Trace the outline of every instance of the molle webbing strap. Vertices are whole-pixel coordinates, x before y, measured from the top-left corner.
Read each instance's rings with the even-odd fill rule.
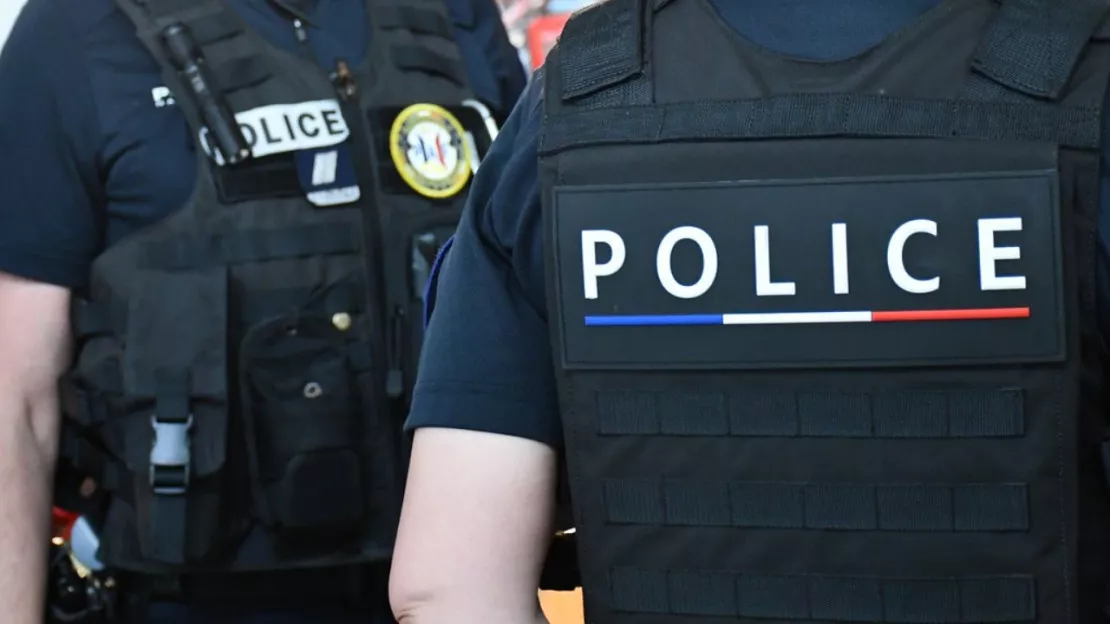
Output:
[[[249,299],[237,296],[230,319],[244,328],[281,314],[313,307],[320,307],[330,315],[341,312],[350,313],[362,312],[365,308],[364,299],[359,293],[359,283],[355,279],[344,283],[328,285],[323,301],[318,301],[320,290],[318,286],[288,287],[252,290]],[[127,305],[117,300],[114,306],[104,302],[94,302],[79,300],[71,308],[71,320],[74,334],[78,341],[100,335],[125,333],[128,320]],[[121,393],[122,381],[105,380],[103,376],[89,380],[95,389],[102,392]],[[83,401],[81,389],[70,387],[62,396],[71,395]],[[119,375],[112,367],[104,367],[104,373]],[[96,424],[90,420],[81,424],[88,426]]]
[[[291,197],[303,196],[304,192],[299,182],[296,162],[292,154],[275,154],[227,167],[220,167],[212,172],[222,203],[232,204],[253,199]]]
[[[610,606],[615,611],[632,613],[753,618],[797,622],[838,622],[931,624],[940,622],[959,624],[1008,623],[1032,622],[1036,617],[1035,582],[1030,576],[981,576],[961,578],[889,578],[812,575],[763,575],[711,570],[672,570],[623,567],[609,570]]]
[[[1104,0],[1001,0],[1002,6],[980,43],[973,60],[973,69],[1001,85],[1027,96],[1050,100],[1059,99],[1084,51],[1110,12],[1110,4]]]
[[[572,110],[549,117],[540,150],[542,156],[568,149],[594,145],[653,144],[670,142],[786,138],[851,137],[918,137],[1051,142],[1070,147],[1096,148],[1101,145],[1100,111],[1096,108],[1066,108],[1049,104],[915,99],[863,94],[794,94],[766,98],[730,101],[690,102],[616,109]]]
[[[609,524],[698,528],[784,529],[877,532],[968,533],[1021,532],[1030,529],[1028,485],[1017,483],[942,484],[820,483],[679,480],[675,479],[608,479],[604,481],[605,518]]]
[[[397,67],[404,70],[416,71],[434,74],[450,80],[461,87],[466,85],[466,72],[462,63],[458,60],[438,53],[424,46],[399,44],[392,47],[392,56]]]
[[[388,4],[374,8],[375,22],[378,27],[386,30],[403,29],[416,33],[435,36],[447,39],[453,39],[454,35],[450,23],[441,13],[425,8],[412,6]]]
[[[242,57],[229,59],[213,67],[213,76],[222,92],[228,94],[262,84],[274,76],[262,58],[253,56]]]
[[[144,267],[173,271],[185,271],[203,268],[272,260],[325,255],[357,253],[360,248],[361,234],[343,223],[331,223],[264,230],[238,230],[224,233],[181,236],[170,240],[147,243],[144,248]]]
[[[154,492],[145,523],[141,523],[141,530],[149,531],[147,541],[151,545],[150,558],[175,565],[187,561],[187,533],[186,529],[187,503],[185,493],[188,488],[192,467],[188,463],[183,466],[161,466],[154,463],[155,452],[151,452],[150,485]],[[153,421],[156,428],[169,427],[189,429],[192,425],[192,415],[190,409],[190,383],[187,371],[169,370],[158,370]],[[162,444],[155,433],[155,450]]]
[[[698,436],[911,439],[964,439],[1021,437],[1025,431],[1024,401],[1020,389],[957,389],[936,392],[922,391],[884,392],[786,392],[737,390],[729,392],[697,392],[608,390],[596,394],[596,434],[604,436]]]
[[[392,65],[403,72],[418,72],[445,79],[464,89],[468,86],[468,74],[455,40],[453,22],[463,24],[467,19],[457,17],[453,20],[446,4],[440,0],[410,0],[403,2],[393,1],[387,2],[371,2],[366,6],[372,27],[379,30],[378,37],[387,42]],[[430,36],[440,41],[428,40]]]
[[[165,71],[174,72],[167,60],[162,40],[162,30],[172,24],[179,23],[186,26],[209,66],[215,85],[209,85],[228,97],[233,110],[237,110],[238,92],[261,85],[274,77],[272,68],[249,40],[243,21],[231,10],[218,1],[172,0],[116,0],[118,4],[136,26],[138,36],[155,58],[159,59]],[[175,92],[177,100],[187,106],[193,106],[186,95]]]
[[[244,26],[237,20],[226,19],[223,12],[209,14],[191,21],[190,28],[194,37],[198,44],[203,47],[226,40],[241,34]]]

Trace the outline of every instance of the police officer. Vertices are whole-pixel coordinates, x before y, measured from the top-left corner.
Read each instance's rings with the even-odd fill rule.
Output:
[[[267,622],[390,621],[384,583],[400,504],[406,449],[400,433],[421,339],[424,281],[435,249],[453,230],[473,174],[526,79],[493,0],[410,0],[387,2],[108,0],[29,0],[0,57],[0,189],[0,470],[0,598],[6,624],[42,622],[49,484],[56,457],[94,479],[110,502],[98,525],[101,559],[130,599],[119,614],[128,621]]]
[[[1110,5],[1103,0],[797,0],[782,2],[690,0],[609,0],[572,17],[538,84],[528,91],[486,162],[441,271],[409,426],[417,431],[391,581],[392,605],[405,622],[541,622],[534,585],[551,535],[560,456],[565,462],[589,623],[718,621],[1103,623],[1110,523],[1100,450],[1104,428],[1106,260],[1110,188],[1102,123],[1110,66]]]

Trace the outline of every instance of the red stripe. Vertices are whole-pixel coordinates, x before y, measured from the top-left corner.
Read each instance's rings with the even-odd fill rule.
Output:
[[[872,322],[936,321],[957,320],[990,319],[1026,318],[1030,317],[1030,307],[1013,307],[1011,308],[990,308],[968,309],[884,311],[876,311],[872,313]]]

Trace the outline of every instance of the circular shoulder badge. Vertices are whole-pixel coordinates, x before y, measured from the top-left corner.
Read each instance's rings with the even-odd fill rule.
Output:
[[[419,194],[433,198],[446,198],[454,196],[465,187],[471,176],[470,155],[464,144],[465,131],[459,121],[447,110],[437,105],[420,103],[406,107],[396,118],[390,131],[390,151],[393,162],[403,180]]]

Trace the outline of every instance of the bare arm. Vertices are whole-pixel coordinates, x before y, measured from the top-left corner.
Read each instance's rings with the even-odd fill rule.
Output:
[[[426,428],[416,432],[408,482],[390,582],[390,601],[400,624],[455,624],[459,622],[480,622],[484,624],[545,624],[538,602],[537,592],[540,573],[552,534],[556,473],[555,451],[540,443],[520,438],[465,430]]]
[[[68,362],[69,324],[68,316],[69,292],[63,288],[37,283],[0,272],[0,603],[4,610],[3,620],[10,624],[42,624],[53,473],[57,452],[59,421],[56,381]]]

